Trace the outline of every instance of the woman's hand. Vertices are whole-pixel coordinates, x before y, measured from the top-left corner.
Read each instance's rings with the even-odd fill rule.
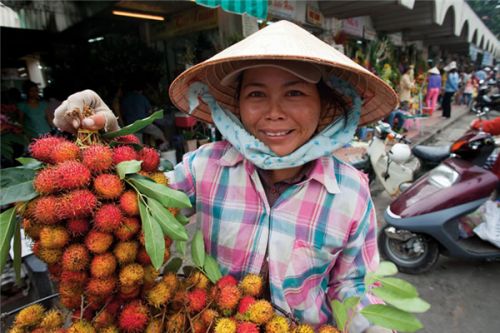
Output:
[[[71,95],[55,110],[54,117],[54,125],[61,130],[74,133],[80,128],[91,130],[99,130],[104,128],[107,131],[113,131],[119,129],[119,127],[116,116],[113,113],[100,97],[93,90],[85,90]],[[94,110],[95,114],[86,118],[83,115],[84,106],[89,106]]]

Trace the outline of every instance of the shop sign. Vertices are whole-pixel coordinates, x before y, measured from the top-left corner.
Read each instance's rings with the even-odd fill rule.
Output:
[[[484,51],[482,61],[482,66],[492,66],[493,64],[493,58],[490,52]]]
[[[270,0],[268,4],[268,13],[276,17],[288,19],[294,19],[296,15],[296,5],[295,1],[279,0]]]
[[[469,55],[472,61],[476,61],[478,52],[478,50],[473,44],[469,44]]]
[[[387,35],[390,41],[396,46],[402,46],[403,44],[402,33],[392,33]]]
[[[316,8],[310,5],[307,5],[306,14],[306,22],[307,22],[314,25],[321,26],[322,26],[323,20],[323,16],[321,12]]]
[[[367,26],[364,26],[363,34],[363,38],[367,40],[376,40],[377,38],[377,34],[375,30],[375,29],[372,28]]]
[[[218,26],[217,10],[204,8],[200,6],[181,13],[175,16],[165,24],[159,24],[154,26],[152,35],[154,39],[163,39],[170,38],[175,36],[193,32],[207,30],[219,27]],[[154,27],[158,27],[158,31],[154,31]]]
[[[354,18],[350,18],[342,20],[342,31],[350,35],[358,37],[362,37],[363,35],[363,28],[364,24],[363,19],[362,17],[352,17]]]

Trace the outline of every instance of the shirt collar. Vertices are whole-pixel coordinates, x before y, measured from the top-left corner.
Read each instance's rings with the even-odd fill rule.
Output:
[[[328,192],[332,194],[339,193],[340,191],[336,178],[334,170],[334,159],[330,157],[321,157],[315,161],[311,171],[309,173],[309,178],[317,181],[325,187]],[[228,144],[226,149],[218,162],[221,166],[233,167],[244,160],[244,156],[230,144]],[[252,172],[256,169],[252,166],[247,170]]]

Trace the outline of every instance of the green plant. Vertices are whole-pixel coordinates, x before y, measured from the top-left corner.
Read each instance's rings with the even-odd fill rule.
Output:
[[[375,295],[387,304],[372,304],[367,306],[360,310],[357,309],[362,297],[355,296],[347,298],[342,302],[335,300],[331,304],[333,312],[338,328],[343,332],[349,332],[349,328],[355,315],[359,312],[375,325],[403,332],[415,332],[423,327],[421,323],[412,313],[421,313],[427,311],[431,305],[420,298],[416,289],[413,285],[403,279],[388,277],[397,273],[397,269],[395,265],[389,262],[381,262],[379,269],[375,272],[366,275],[365,280],[366,292]]]

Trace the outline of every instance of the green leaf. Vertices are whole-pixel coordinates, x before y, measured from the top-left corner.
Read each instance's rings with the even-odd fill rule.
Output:
[[[351,296],[353,297],[346,298],[343,303],[346,309],[346,311],[354,310],[358,304],[360,300],[360,297],[356,296]]]
[[[144,232],[145,240],[145,245],[146,251],[150,257],[153,265],[155,269],[159,270],[163,263],[164,258],[165,246],[165,241],[163,237],[163,233],[159,225],[150,214],[147,208],[142,201],[139,201],[139,206],[140,214],[142,222],[142,228]]]
[[[116,167],[117,172],[120,178],[120,179],[124,179],[126,174],[131,174],[136,173],[141,170],[141,167],[142,161],[132,160],[128,161],[124,161],[119,163]]]
[[[421,313],[426,312],[430,308],[430,304],[418,297],[406,298],[398,296],[398,294],[391,288],[378,287],[371,290],[371,293],[388,303],[401,310],[409,312]]]
[[[0,206],[10,204],[15,202],[28,201],[39,195],[34,189],[31,180],[19,184],[10,186],[6,188],[2,188],[0,195]]]
[[[16,223],[15,228],[14,234],[13,251],[13,265],[15,273],[16,280],[16,284],[21,287],[21,260],[22,256],[21,251],[21,227],[19,223]]]
[[[368,320],[376,325],[402,332],[414,332],[424,327],[421,323],[414,315],[391,306],[379,304],[374,304],[366,306],[359,312],[368,319]]]
[[[163,110],[159,110],[148,117],[143,119],[138,120],[133,123],[118,130],[113,132],[108,132],[102,135],[103,138],[108,139],[112,139],[117,137],[135,133],[154,122],[156,120],[163,118]]]
[[[175,243],[176,251],[180,253],[183,257],[186,253],[186,245],[187,245],[186,241],[176,241]]]
[[[415,287],[410,283],[404,280],[397,278],[377,278],[381,282],[381,286],[373,289],[379,289],[386,290],[396,296],[402,298],[411,298],[418,297],[418,293]]]
[[[21,183],[29,181],[33,181],[36,173],[34,169],[23,166],[1,169],[0,174],[1,172],[0,183],[2,188],[12,186]]]
[[[174,215],[163,206],[156,200],[152,198],[148,198],[148,204],[155,219],[160,226],[164,234],[173,240],[187,241],[189,237],[187,232],[184,226],[178,222]]]
[[[178,257],[174,257],[176,258],[172,258],[165,267],[164,269],[164,273],[167,272],[177,273],[180,268],[182,265],[182,259]]]
[[[397,274],[398,272],[397,266],[394,263],[386,261],[381,261],[378,268],[374,273],[375,275],[382,276],[388,276]]]
[[[174,190],[164,185],[158,184],[152,181],[132,175],[129,179],[132,183],[140,192],[148,197],[153,198],[157,200],[166,207],[179,208],[190,208],[191,204],[188,197],[183,193],[179,191]]]
[[[21,163],[24,168],[38,169],[38,168],[42,167],[42,162],[38,160],[33,158],[24,157],[20,157],[16,159],[19,163]]]
[[[212,283],[216,283],[222,276],[222,274],[218,265],[215,259],[211,256],[207,254],[206,254],[205,258],[205,262],[203,268],[207,276]]]
[[[199,267],[204,267],[205,257],[205,253],[203,235],[201,231],[197,230],[193,237],[193,239],[191,245],[191,251],[193,262],[193,263]]]
[[[338,328],[342,331],[344,330],[347,320],[348,317],[347,312],[345,305],[337,300],[333,300],[331,303],[333,313],[336,324]]]
[[[178,221],[183,225],[187,225],[189,222],[190,221],[189,218],[184,215],[180,213],[175,216],[175,217],[177,220]]]
[[[13,207],[1,213],[0,218],[0,272],[3,272],[4,266],[7,260],[11,244],[11,240],[13,236],[15,228],[16,220],[16,209],[17,208]]]

